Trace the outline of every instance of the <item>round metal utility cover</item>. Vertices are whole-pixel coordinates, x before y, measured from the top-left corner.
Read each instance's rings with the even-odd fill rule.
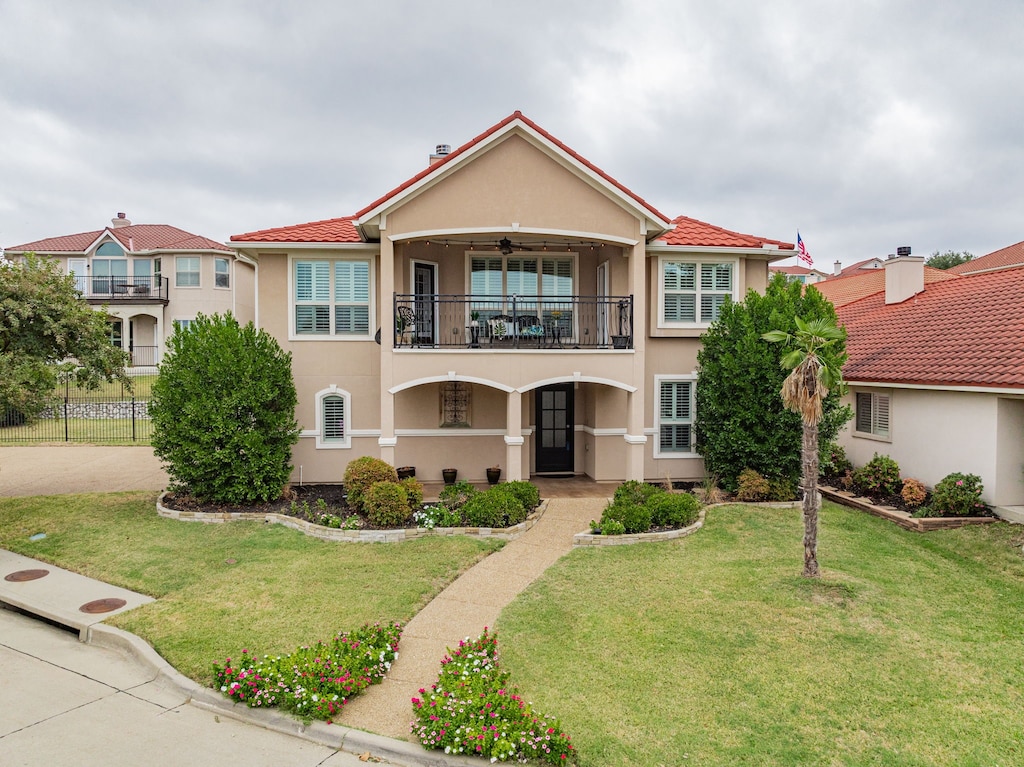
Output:
[[[43,577],[49,574],[49,571],[45,569],[28,569],[13,572],[5,576],[4,580],[11,582],[23,582],[35,580]]]
[[[89,602],[81,606],[79,610],[84,613],[95,614],[110,612],[125,606],[127,603],[125,600],[117,598],[106,598]]]

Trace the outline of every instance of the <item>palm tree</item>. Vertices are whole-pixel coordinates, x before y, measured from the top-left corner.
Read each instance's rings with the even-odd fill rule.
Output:
[[[782,368],[792,370],[783,383],[781,395],[786,408],[800,415],[803,422],[801,457],[801,487],[803,494],[804,542],[804,577],[820,577],[820,571],[817,559],[817,543],[818,519],[821,503],[817,488],[818,478],[818,425],[822,417],[823,401],[831,389],[842,386],[841,371],[822,358],[822,351],[834,343],[845,338],[845,329],[838,328],[832,320],[821,318],[805,321],[796,316],[797,331],[793,334],[777,330],[763,334],[762,338],[770,342],[784,343],[791,348],[783,355],[781,362]]]

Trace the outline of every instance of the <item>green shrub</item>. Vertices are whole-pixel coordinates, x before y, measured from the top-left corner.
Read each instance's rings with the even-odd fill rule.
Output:
[[[499,486],[509,491],[515,493],[520,500],[527,511],[529,511],[537,507],[540,502],[540,493],[538,488],[533,484],[527,481],[509,481]]]
[[[626,499],[619,499],[612,502],[603,512],[601,522],[601,527],[604,531],[607,520],[613,520],[622,523],[625,533],[638,533],[647,532],[652,526],[652,517],[650,509],[645,505],[638,504]]]
[[[656,527],[677,528],[682,528],[694,523],[699,517],[700,504],[696,497],[688,493],[669,493],[665,492],[652,496],[647,505],[651,515],[651,524]]]
[[[821,476],[828,477],[837,477],[842,476],[848,471],[852,471],[853,467],[852,463],[847,457],[843,447],[834,442],[830,442],[823,445],[819,458],[819,468]]]
[[[513,493],[499,490],[499,485],[486,491],[477,493],[470,498],[462,508],[462,514],[468,525],[478,527],[503,528],[509,526],[509,519],[517,519],[521,522],[525,515],[525,510],[519,498]]]
[[[462,525],[462,518],[460,512],[451,510],[443,504],[439,503],[425,506],[414,512],[413,519],[417,526],[428,529],[433,529],[437,527],[447,528],[458,527]]]
[[[625,527],[621,522],[615,519],[605,519],[603,516],[601,523],[592,523],[591,528],[594,533],[604,535],[622,535],[626,532]]]
[[[927,491],[925,485],[917,479],[908,478],[903,481],[903,487],[900,494],[905,504],[909,507],[914,508],[919,506],[927,499]]]
[[[773,330],[796,331],[795,318],[837,320],[833,305],[820,292],[797,283],[788,283],[782,274],[770,280],[763,294],[749,289],[741,302],[727,301],[721,308],[718,318],[701,337],[702,347],[698,354],[698,377],[694,388],[700,405],[693,410],[696,450],[703,458],[706,473],[719,475],[723,488],[735,492],[740,471],[748,467],[767,477],[780,476],[796,481],[801,473],[801,443],[803,427],[800,416],[787,410],[779,394],[787,372],[780,364],[786,350],[781,344],[764,343],[760,335]],[[832,442],[853,412],[842,404],[839,388],[831,390],[824,403],[819,432],[821,444]],[[840,341],[825,350],[826,362],[835,369],[841,369],[846,356],[845,343]]]
[[[888,456],[875,453],[873,458],[870,462],[853,473],[853,483],[858,492],[867,495],[890,497],[898,493],[902,487],[898,463]]]
[[[653,495],[660,493],[665,492],[663,488],[658,487],[642,482],[634,480],[628,480],[620,485],[614,492],[614,500],[640,505],[645,505]]]
[[[363,503],[368,520],[376,527],[383,528],[403,527],[412,519],[412,510],[409,506],[408,496],[404,487],[397,482],[385,481],[372,484],[363,495]]]
[[[369,456],[363,456],[350,462],[346,468],[343,481],[347,495],[348,504],[356,509],[368,514],[364,501],[364,495],[373,484],[380,482],[387,482],[398,483],[397,471],[383,460]]]
[[[505,526],[509,527],[523,522],[526,518],[530,509],[523,502],[522,497],[523,493],[514,488],[510,488],[508,483],[492,486],[485,494],[493,494],[506,497],[511,501],[508,505],[509,510],[506,514],[505,522]]]
[[[737,482],[737,500],[748,502],[757,502],[766,500],[769,496],[771,491],[769,481],[756,471],[748,468],[743,470],[739,475]]]
[[[424,497],[424,489],[423,484],[414,477],[408,477],[399,481],[399,484],[405,489],[408,497],[408,502],[410,509],[414,511],[420,507],[423,503]]]
[[[241,504],[277,500],[291,475],[291,449],[298,439],[299,429],[294,416],[297,399],[291,368],[291,355],[283,351],[273,337],[249,323],[242,328],[230,313],[210,317],[200,314],[188,328],[179,328],[167,341],[168,349],[153,387],[148,411],[153,423],[152,451],[165,463],[173,485],[201,500]]]
[[[769,491],[767,499],[770,501],[790,501],[796,498],[796,487],[794,483],[790,478],[784,477],[777,477],[769,480]]]
[[[941,480],[933,490],[930,508],[932,515],[941,516],[967,516],[985,513],[989,509],[981,500],[983,486],[979,476],[973,474],[951,473]]]
[[[450,509],[455,510],[459,510],[473,497],[480,492],[470,483],[464,480],[459,480],[451,485],[447,485],[439,492],[439,500]]]

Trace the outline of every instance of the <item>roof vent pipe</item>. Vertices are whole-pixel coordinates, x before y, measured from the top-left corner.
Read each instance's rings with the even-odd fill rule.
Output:
[[[434,153],[429,156],[429,164],[432,165],[442,160],[451,153],[451,146],[448,144],[437,144]]]

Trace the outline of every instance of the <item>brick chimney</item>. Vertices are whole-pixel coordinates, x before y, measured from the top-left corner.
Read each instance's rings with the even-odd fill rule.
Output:
[[[896,256],[891,256],[884,262],[885,278],[885,303],[889,305],[903,302],[924,290],[924,258],[911,256],[911,248],[908,246],[898,247]]]
[[[118,212],[115,218],[111,219],[111,228],[119,228],[129,226],[133,223],[125,217],[127,215],[123,212]]]
[[[451,146],[447,144],[437,144],[434,152],[429,157],[429,165],[432,165],[445,159],[451,152]]]
[[[834,263],[834,269],[833,276],[839,276],[842,271],[842,265],[841,261],[837,260]]]

